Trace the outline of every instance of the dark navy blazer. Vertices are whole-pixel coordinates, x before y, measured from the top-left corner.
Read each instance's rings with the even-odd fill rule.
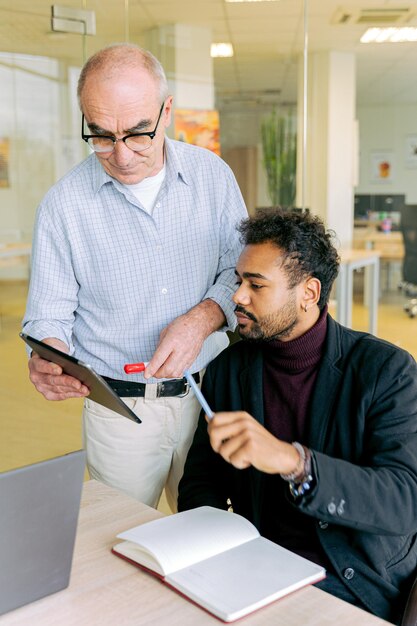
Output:
[[[411,355],[395,346],[368,334],[347,329],[328,316],[325,350],[319,369],[308,416],[309,432],[304,444],[312,450],[317,483],[313,493],[294,506],[317,521],[316,528],[321,544],[339,576],[373,613],[387,619],[396,619],[403,608],[417,564],[417,366]],[[232,501],[234,511],[246,517],[259,528],[264,474],[253,468],[238,471],[213,452],[209,443],[205,418],[201,415],[180,485],[179,510],[205,505],[227,508],[227,498]],[[261,347],[240,340],[220,354],[208,367],[203,382],[203,391],[213,411],[246,410],[263,425],[263,364]]]

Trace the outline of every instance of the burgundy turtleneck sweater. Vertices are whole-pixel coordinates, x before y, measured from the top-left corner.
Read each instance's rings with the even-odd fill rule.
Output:
[[[278,438],[287,442],[297,441],[308,446],[307,432],[310,401],[324,349],[327,327],[327,305],[314,326],[299,338],[285,342],[275,340],[265,343],[262,348],[264,361],[263,370],[263,384],[265,427]],[[270,475],[264,474],[264,493],[261,534],[279,544],[328,568],[329,563],[322,549],[314,529],[315,520],[299,511],[288,501],[288,484],[278,475]]]

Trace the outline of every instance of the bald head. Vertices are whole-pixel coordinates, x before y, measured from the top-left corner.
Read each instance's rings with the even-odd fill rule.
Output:
[[[89,77],[93,75],[96,77],[101,74],[103,79],[107,80],[111,80],[118,76],[128,69],[146,70],[158,86],[161,103],[168,97],[168,87],[165,73],[159,61],[150,52],[132,44],[114,44],[99,51],[90,57],[82,69],[79,79],[77,93],[80,108],[83,109],[82,105],[83,93],[85,85]]]

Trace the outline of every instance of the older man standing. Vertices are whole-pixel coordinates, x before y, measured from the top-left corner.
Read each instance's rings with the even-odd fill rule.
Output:
[[[91,476],[116,487],[155,507],[165,485],[169,502],[175,509],[178,482],[182,474],[184,461],[196,424],[199,407],[181,377],[188,367],[198,381],[207,364],[228,344],[225,331],[236,323],[230,298],[235,281],[233,269],[241,248],[235,226],[247,213],[233,173],[219,157],[204,149],[167,139],[165,129],[171,122],[172,101],[162,66],[149,52],[129,44],[118,44],[99,51],[88,60],[80,75],[78,93],[82,116],[82,136],[94,152],[49,190],[38,209],[33,246],[33,268],[23,331],[91,364],[142,419],[142,424],[134,423],[85,398],[84,435]],[[49,400],[88,396],[88,389],[57,366],[33,354],[29,361],[30,377],[37,389]],[[135,361],[150,361],[145,372],[126,379],[122,365]],[[162,386],[160,379],[176,379]]]

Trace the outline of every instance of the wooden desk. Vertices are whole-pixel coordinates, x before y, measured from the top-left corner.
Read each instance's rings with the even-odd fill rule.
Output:
[[[393,280],[395,265],[399,268],[401,267],[405,252],[402,234],[400,231],[393,231],[386,233],[377,230],[374,224],[372,228],[354,228],[353,247],[356,249],[366,249],[379,250],[381,263],[384,264],[386,271],[386,278],[384,288],[390,290]],[[397,279],[400,280],[400,275]],[[381,278],[380,283],[383,283]]]
[[[30,626],[79,626],[83,625],[122,626],[218,626],[221,622],[165,586],[157,579],[110,553],[110,549],[117,541],[116,534],[131,527],[161,516],[159,512],[95,481],[88,481],[84,486],[70,586],[64,590],[0,617],[0,626]],[[314,626],[327,624],[371,626],[386,625],[384,621],[311,586],[294,593],[240,620],[242,626]]]
[[[27,243],[19,242],[14,243],[0,243],[0,268],[5,267],[16,264],[16,262],[26,261],[30,257],[31,251],[31,244]]]
[[[398,231],[389,232],[387,233],[376,231],[365,234],[363,240],[365,248],[381,251],[381,260],[386,261],[402,261],[404,254],[404,247],[402,233]]]
[[[379,287],[379,262],[380,252],[375,250],[342,249],[339,254],[341,259],[339,274],[336,283],[336,297],[337,301],[336,310],[336,319],[342,324],[350,328],[352,323],[353,281],[353,273],[355,269],[365,268],[366,287],[364,293],[364,300],[369,309],[369,331],[376,336],[377,330],[377,322]]]

